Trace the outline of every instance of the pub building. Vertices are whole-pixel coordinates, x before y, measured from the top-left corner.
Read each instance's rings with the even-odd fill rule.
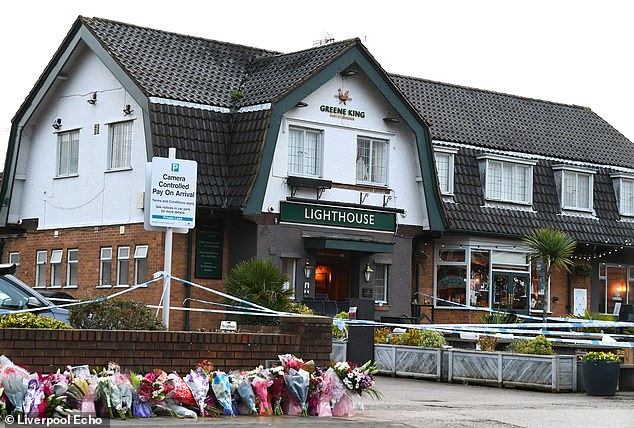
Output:
[[[176,158],[197,161],[195,228],[173,235],[172,276],[221,291],[232,266],[252,258],[270,258],[287,276],[294,298],[330,316],[360,301],[375,308],[375,319],[405,319],[426,322],[473,322],[490,308],[538,315],[545,304],[553,316],[592,310],[613,314],[634,301],[634,153],[632,143],[588,108],[536,100],[387,73],[358,39],[330,43],[287,54],[135,26],[106,19],[79,17],[13,119],[0,197],[1,259],[18,265],[17,277],[39,289],[58,289],[80,298],[111,294],[150,280],[154,272],[163,271],[164,243],[162,232],[144,229],[146,164],[176,148]],[[544,283],[539,264],[531,263],[520,237],[544,225],[564,230],[579,242],[574,262],[583,268],[554,272],[549,285]],[[210,293],[173,281],[171,308],[209,309]],[[174,310],[169,329],[216,328],[222,315]],[[161,286],[153,284],[132,291],[128,296],[155,306],[161,300]],[[547,286],[553,299],[545,301]]]

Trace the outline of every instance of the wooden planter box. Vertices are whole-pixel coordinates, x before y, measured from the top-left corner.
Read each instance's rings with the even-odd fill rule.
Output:
[[[442,371],[442,358],[441,349],[437,348],[424,348],[408,346],[388,345],[383,345],[375,344],[374,351],[374,358],[377,363],[379,373],[403,376],[434,379],[440,382]]]
[[[514,354],[499,352],[493,352],[458,350],[452,350],[444,351],[444,356],[448,361],[448,382],[458,381],[473,383],[496,384],[500,386],[511,386],[521,388],[550,390],[555,392],[562,391],[577,391],[577,366],[575,356],[555,355],[549,356],[541,355]]]

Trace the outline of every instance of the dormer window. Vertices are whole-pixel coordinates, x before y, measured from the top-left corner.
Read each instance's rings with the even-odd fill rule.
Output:
[[[628,174],[612,174],[611,177],[613,181],[616,196],[619,206],[619,212],[621,216],[634,217],[634,175]]]
[[[573,167],[565,165],[555,165],[553,169],[558,192],[563,210],[567,210],[593,212],[593,178],[596,171],[590,169],[578,167]]]
[[[499,155],[488,154],[478,156],[485,189],[485,199],[488,201],[528,205],[532,205],[533,167],[537,162],[528,160]]]
[[[434,149],[434,154],[438,176],[439,187],[441,194],[451,196],[454,192],[454,156],[458,150],[450,148],[436,146]]]

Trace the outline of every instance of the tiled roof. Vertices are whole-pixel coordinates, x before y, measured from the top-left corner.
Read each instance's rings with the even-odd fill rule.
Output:
[[[239,207],[243,205],[257,173],[259,169],[260,153],[270,114],[270,110],[265,110],[243,113],[231,114],[193,108],[153,103],[150,112],[154,145],[154,156],[167,157],[169,147],[175,147],[179,158],[198,161],[197,203],[202,206],[215,207]]]
[[[485,204],[482,182],[476,156],[484,151],[465,148],[461,148],[455,156],[455,183],[454,202],[445,202],[445,210],[450,230],[455,231],[520,237],[537,228],[549,226],[566,231],[572,237],[579,242],[600,244],[623,244],[625,239],[634,240],[634,222],[620,221],[615,194],[610,176],[611,171],[607,168],[599,168],[594,178],[594,207],[597,217],[562,215],[559,203],[551,161],[540,160],[534,168],[534,190],[533,209],[522,209],[518,207],[498,207]]]
[[[394,82],[429,124],[432,137],[437,140],[468,144],[507,151],[521,152],[602,164],[634,168],[634,144],[588,108],[555,103],[431,81],[398,75],[390,75]]]
[[[355,39],[338,42],[298,52],[287,54],[146,28],[98,18],[80,17],[82,23],[94,34],[104,47],[148,96],[178,100],[223,107],[232,107],[231,91],[241,89],[244,96],[236,106],[260,104],[273,101],[282,94],[297,85],[351,45],[359,41]]]

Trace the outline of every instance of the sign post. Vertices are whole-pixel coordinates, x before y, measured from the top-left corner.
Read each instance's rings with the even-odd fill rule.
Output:
[[[168,330],[171,294],[170,289],[172,249],[172,240],[174,231],[184,233],[195,227],[196,205],[197,163],[193,161],[182,160],[176,159],[176,148],[169,148],[169,158],[154,157],[151,164],[151,180],[146,180],[146,199],[148,203],[146,207],[145,226],[146,230],[165,230],[164,278],[162,299],[163,303],[163,323]]]

